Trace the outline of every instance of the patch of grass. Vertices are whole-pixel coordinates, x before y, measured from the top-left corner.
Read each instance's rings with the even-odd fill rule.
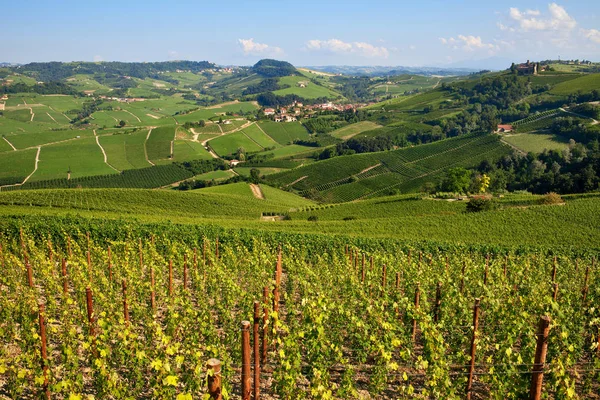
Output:
[[[74,141],[78,141],[77,137],[84,138],[93,136],[93,131],[87,130],[70,130],[52,131],[45,131],[33,133],[28,133],[13,135],[7,135],[7,139],[18,149],[22,149],[57,142],[73,139]]]
[[[194,160],[202,159],[207,160],[213,158],[210,154],[199,142],[195,142],[187,140],[176,140],[174,143],[174,155],[173,160],[178,162]]]
[[[153,129],[146,143],[146,148],[148,159],[152,161],[167,160],[171,158],[171,143],[174,139],[175,131],[175,127],[171,126],[166,126]]]
[[[544,149],[553,150],[562,150],[568,148],[568,141],[564,138],[560,136],[552,134],[536,133],[517,133],[503,136],[504,140],[509,143],[526,152],[530,152],[541,153]]]
[[[67,172],[71,169],[71,178],[75,178],[87,176],[115,174],[114,170],[104,163],[104,157],[94,137],[90,137],[64,143],[50,145],[42,147],[40,154],[40,159],[37,172],[29,179],[32,181],[36,181],[67,177]]]
[[[325,87],[316,84],[303,76],[287,76],[279,79],[279,83],[285,85],[289,85],[289,88],[281,89],[274,92],[274,94],[282,96],[290,94],[295,94],[301,97],[309,99],[324,97],[334,99],[342,97],[339,93]],[[304,88],[300,86],[304,84]]]
[[[305,127],[300,123],[296,122],[284,123],[278,123],[270,121],[261,121],[260,126],[264,132],[280,144],[284,146],[293,143],[294,140],[300,139],[302,140],[311,138]]]
[[[150,165],[145,158],[144,144],[146,140],[147,131],[139,131],[128,134],[119,134],[103,136],[99,137],[100,144],[104,147],[107,157],[108,163],[120,170],[149,167]]]
[[[353,124],[349,125],[329,133],[331,136],[345,140],[346,140],[360,133],[371,130],[375,129],[380,128],[380,125],[374,123],[369,121],[363,121]]]
[[[4,111],[4,117],[7,118],[22,122],[27,122],[31,121],[31,113],[30,109],[21,109],[23,110],[18,110]]]
[[[595,89],[600,91],[600,74],[590,74],[588,75],[584,75],[575,79],[564,82],[556,85],[550,92],[551,94],[558,95],[568,95],[580,91],[584,93],[588,93]]]
[[[264,133],[256,124],[253,124],[248,127],[243,129],[242,132],[247,136],[253,140],[258,144],[264,148],[273,147],[280,147],[280,144],[273,139],[269,136]]]
[[[15,151],[4,153],[0,156],[0,185],[6,185],[20,183],[35,169],[35,158],[37,153],[37,149],[29,149],[16,152]]]
[[[247,137],[241,132],[236,132],[231,134],[223,135],[211,140],[208,143],[210,146],[218,155],[223,156],[235,154],[239,148],[243,148],[247,152],[257,152],[263,149],[253,141]]]

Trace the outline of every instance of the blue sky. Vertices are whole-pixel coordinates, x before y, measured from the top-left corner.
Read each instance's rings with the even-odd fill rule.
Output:
[[[249,65],[265,57],[288,60],[296,65],[405,65],[409,66],[438,65],[475,65],[531,59],[535,60],[558,57],[600,60],[600,1],[483,1],[315,1],[311,0],[295,1],[114,1],[88,2],[63,0],[59,1],[7,1],[0,9],[3,36],[0,40],[0,60],[9,62],[93,60],[152,61],[179,59],[206,60],[222,64]]]

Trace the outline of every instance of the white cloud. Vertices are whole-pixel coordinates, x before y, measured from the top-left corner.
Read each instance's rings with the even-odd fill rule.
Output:
[[[497,45],[490,43],[485,43],[480,36],[466,35],[458,35],[457,38],[452,37],[448,38],[439,38],[442,44],[446,45],[456,50],[458,49],[462,49],[469,52],[480,50],[488,50],[489,52],[493,52],[498,49]]]
[[[588,39],[596,43],[600,44],[600,31],[596,29],[592,29],[586,30],[587,29],[582,29],[582,34]]]
[[[96,62],[100,62],[104,61],[103,57],[99,55],[95,55],[93,58],[93,61]]]
[[[271,46],[266,44],[255,42],[253,38],[248,39],[238,39],[238,42],[241,47],[244,54],[249,55],[279,55],[283,54],[283,50],[280,48],[275,46]]]
[[[576,27],[577,23],[574,18],[569,15],[565,8],[555,3],[548,4],[548,15],[543,16],[539,10],[528,10],[522,11],[517,8],[510,8],[509,12],[509,16],[513,23],[517,23],[517,28],[523,31],[556,31],[567,32],[572,30]],[[513,27],[509,27],[499,23],[500,30],[505,30],[516,29]]]
[[[344,42],[338,39],[330,39],[328,40],[309,40],[306,44],[306,49],[310,51],[322,51],[340,54],[356,54],[364,57],[377,58],[388,58],[390,51],[386,47],[380,46],[375,46],[369,43],[363,42]]]

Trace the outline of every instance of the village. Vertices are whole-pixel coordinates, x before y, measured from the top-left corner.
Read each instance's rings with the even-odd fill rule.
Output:
[[[270,107],[264,108],[262,111],[265,116],[269,117],[276,122],[294,122],[301,118],[309,118],[313,115],[321,111],[335,111],[342,112],[351,110],[355,111],[360,108],[369,105],[369,103],[343,104],[340,104],[329,102],[311,105],[305,105],[300,102],[294,101],[291,105],[283,107],[274,108]]]

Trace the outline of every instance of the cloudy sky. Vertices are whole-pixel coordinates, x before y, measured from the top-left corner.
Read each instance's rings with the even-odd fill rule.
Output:
[[[154,0],[85,2],[66,0],[54,2],[32,0],[27,2],[9,2],[1,7],[3,36],[0,40],[0,61],[12,62],[92,60],[151,61],[182,59],[211,61],[221,64],[249,65],[265,57],[288,60],[296,65],[335,65],[477,66],[530,59],[535,60],[559,57],[600,60],[600,0],[550,2],[546,1],[410,1],[291,1],[179,1],[167,2]]]

